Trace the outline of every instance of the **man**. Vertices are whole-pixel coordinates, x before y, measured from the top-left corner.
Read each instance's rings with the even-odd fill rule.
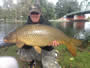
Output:
[[[55,53],[56,55],[55,50],[52,49],[54,49],[53,46],[58,46],[59,44],[56,40],[54,41],[50,44],[47,45],[49,46],[43,47],[42,48],[42,53],[40,54],[37,53],[32,46],[25,45],[23,48],[19,49],[18,53],[17,51],[18,55],[20,55],[22,60],[25,61],[30,62],[34,60],[40,61],[42,63],[42,67],[45,68],[60,68],[59,64],[56,62],[56,58]],[[48,24],[48,21],[43,18],[41,12],[40,8],[37,6],[32,6],[30,10],[30,15],[29,13],[28,19],[26,25],[29,24],[27,25],[34,24]]]

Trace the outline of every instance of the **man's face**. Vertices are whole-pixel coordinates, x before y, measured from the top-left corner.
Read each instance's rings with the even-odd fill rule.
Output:
[[[31,12],[30,15],[30,17],[33,23],[35,23],[39,22],[40,18],[40,13],[36,12]]]

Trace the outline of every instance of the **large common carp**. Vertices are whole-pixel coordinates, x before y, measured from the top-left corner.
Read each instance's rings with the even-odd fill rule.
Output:
[[[14,31],[9,34],[4,39],[6,43],[16,43],[16,46],[20,48],[24,46],[24,44],[28,45],[29,46],[33,46],[34,47],[36,51],[40,53],[41,52],[41,48],[40,47],[46,46],[50,43],[55,40],[66,45],[68,49],[74,57],[76,54],[76,48],[73,46],[77,45],[81,45],[81,42],[78,40],[71,38],[67,36],[61,31],[60,30],[50,26],[38,24],[33,24],[35,25],[31,24],[33,25],[29,24],[31,25],[25,25],[19,28],[18,28]]]

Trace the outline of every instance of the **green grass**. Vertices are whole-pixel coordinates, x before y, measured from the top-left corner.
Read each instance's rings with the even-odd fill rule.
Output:
[[[83,51],[77,50],[77,56],[75,57],[72,56],[68,51],[64,45],[63,45],[61,46],[60,46],[56,48],[59,52],[59,54],[58,61],[62,68],[90,68],[90,46],[86,47],[88,48],[83,49]],[[70,60],[70,58],[75,58],[72,60]]]
[[[90,46],[86,47],[88,48],[83,49],[83,51],[77,50],[77,55],[78,56],[74,57],[68,52],[67,48],[63,45],[55,48],[59,51],[58,60],[58,61],[62,68],[90,68]],[[19,57],[17,56],[16,51],[18,48],[15,46],[11,46],[13,47],[1,48],[0,51],[0,56],[14,56],[19,62],[20,68],[22,68],[24,63],[18,60]],[[70,58],[75,58],[72,60],[70,60]],[[26,64],[26,66],[27,66],[27,65]]]

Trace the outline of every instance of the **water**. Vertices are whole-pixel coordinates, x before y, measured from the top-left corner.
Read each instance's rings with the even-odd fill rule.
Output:
[[[90,22],[86,22],[85,25],[85,30],[86,32],[90,32]]]

